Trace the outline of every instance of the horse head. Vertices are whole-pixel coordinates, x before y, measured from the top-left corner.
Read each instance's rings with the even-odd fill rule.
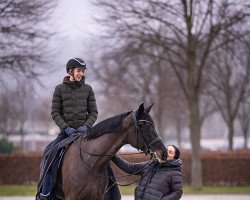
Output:
[[[141,104],[138,109],[138,110],[132,112],[130,116],[130,120],[132,125],[133,125],[129,132],[128,137],[129,142],[128,143],[132,146],[138,149],[143,151],[146,154],[150,153],[154,153],[154,156],[159,160],[157,161],[162,162],[166,160],[167,156],[167,152],[162,140],[159,136],[155,129],[154,123],[152,119],[149,114],[150,111],[153,105],[153,104],[147,108],[145,110],[144,105],[145,104]]]

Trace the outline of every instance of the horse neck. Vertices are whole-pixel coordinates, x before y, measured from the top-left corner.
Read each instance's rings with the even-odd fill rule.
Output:
[[[121,132],[122,133],[108,133],[101,136],[97,138],[91,140],[86,143],[82,142],[81,146],[89,152],[99,156],[87,156],[89,160],[90,165],[91,165],[96,168],[101,167],[101,168],[109,162],[112,158],[119,150],[125,143],[124,140],[125,134]]]

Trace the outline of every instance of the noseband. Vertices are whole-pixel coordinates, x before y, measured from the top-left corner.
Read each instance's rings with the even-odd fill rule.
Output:
[[[145,122],[149,124],[154,128],[155,128],[153,123],[147,120],[137,120],[136,117],[136,111],[133,111],[132,116],[136,131],[137,135],[137,145],[138,143],[138,134],[140,134],[143,139],[145,147],[144,153],[147,154],[153,151],[153,150],[152,146],[156,143],[160,141],[161,141],[161,139],[158,135],[153,141],[149,141],[145,136],[139,125],[139,122]]]

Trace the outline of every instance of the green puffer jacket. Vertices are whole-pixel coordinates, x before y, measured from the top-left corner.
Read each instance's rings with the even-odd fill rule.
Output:
[[[81,126],[86,125],[87,127],[91,127],[97,119],[98,113],[95,96],[91,86],[85,83],[85,77],[79,82],[75,82],[69,81],[69,77],[65,77],[62,84],[56,86],[53,96],[52,102],[51,113],[53,119],[60,129],[63,130],[68,127],[71,127],[76,129]]]

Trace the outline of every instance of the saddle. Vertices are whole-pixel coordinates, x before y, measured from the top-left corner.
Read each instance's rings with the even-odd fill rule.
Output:
[[[61,180],[60,173],[58,173],[61,166],[61,162],[65,152],[69,145],[75,141],[81,134],[74,134],[71,136],[66,138],[57,144],[52,148],[50,147],[53,146],[53,142],[52,142],[45,148],[44,152],[40,166],[40,179],[37,187],[37,191],[36,200],[40,200],[45,199],[49,200],[52,199],[64,199],[64,196],[62,191]],[[41,194],[42,192],[42,188],[46,183],[46,194]]]
[[[53,142],[48,145],[44,151],[40,167],[40,179],[37,188],[36,200],[63,200],[64,196],[62,188],[61,178],[61,174],[59,173],[63,156],[70,144],[74,142],[78,137],[83,134],[75,134],[69,137],[68,137],[60,142],[55,146],[52,149],[50,148]],[[107,166],[107,169],[109,177],[108,189],[105,194],[105,200],[116,200],[121,199],[121,195],[118,186],[117,187],[115,176],[111,167],[110,162]],[[41,194],[42,189],[44,181],[50,177],[47,190],[47,194]]]

